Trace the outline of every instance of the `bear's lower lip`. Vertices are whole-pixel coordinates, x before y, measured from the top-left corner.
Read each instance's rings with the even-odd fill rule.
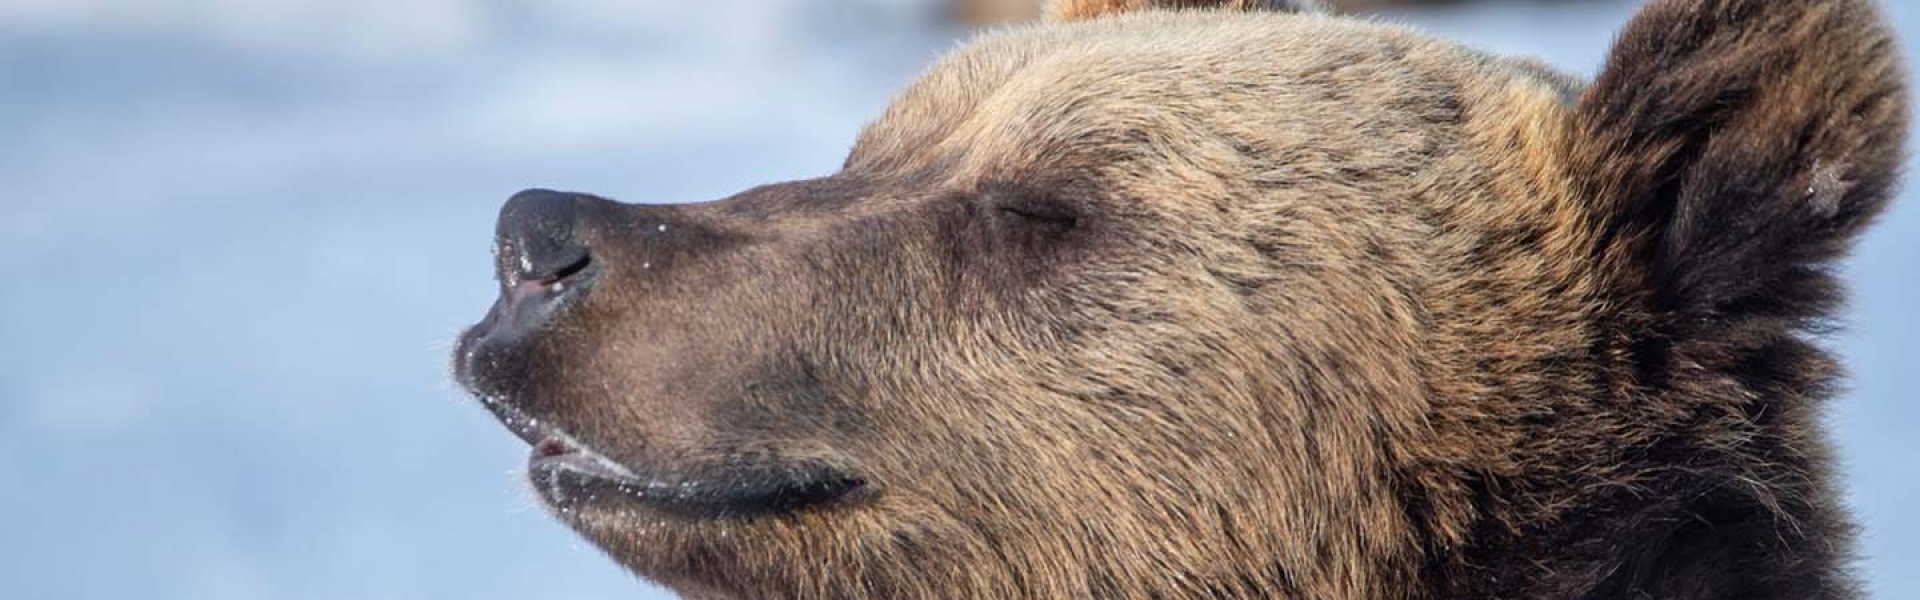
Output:
[[[871,496],[876,489],[863,479],[810,467],[783,466],[779,468],[745,469],[712,477],[688,477],[668,479],[642,476],[585,448],[536,448],[529,461],[528,476],[538,491],[550,504],[565,511],[602,503],[633,502],[655,513],[694,519],[739,517],[788,512]]]
[[[557,509],[572,510],[599,503],[629,502],[656,513],[689,518],[737,517],[786,512],[875,496],[878,488],[862,477],[834,467],[811,463],[790,464],[736,465],[695,469],[674,477],[662,477],[615,461],[549,424],[525,416],[512,406],[492,402],[488,403],[511,431],[531,445],[527,476],[539,494]]]

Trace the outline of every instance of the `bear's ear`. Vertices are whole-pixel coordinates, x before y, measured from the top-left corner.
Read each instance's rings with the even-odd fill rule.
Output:
[[[1318,0],[1048,0],[1046,14],[1047,21],[1062,22],[1095,18],[1105,15],[1154,9],[1216,9],[1236,11],[1323,12],[1324,8]]]
[[[1896,47],[1870,0],[1655,0],[1635,17],[1617,41],[1600,76],[1582,93],[1575,112],[1578,126],[1568,164],[1581,193],[1599,204],[1595,232],[1603,254],[1626,257],[1637,289],[1668,322],[1720,328],[1752,317],[1789,325],[1827,317],[1839,300],[1829,272],[1853,238],[1888,202],[1901,160],[1907,118],[1905,94]]]

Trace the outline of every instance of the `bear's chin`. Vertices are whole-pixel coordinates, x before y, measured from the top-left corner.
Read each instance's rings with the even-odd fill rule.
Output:
[[[872,546],[909,521],[877,500],[878,495],[865,488],[852,493],[856,498],[798,509],[745,513],[663,509],[657,501],[601,490],[556,497],[544,482],[533,481],[538,495],[552,515],[630,572],[688,598],[755,598],[767,596],[754,590],[777,589],[806,577],[796,572],[839,562],[852,550]]]

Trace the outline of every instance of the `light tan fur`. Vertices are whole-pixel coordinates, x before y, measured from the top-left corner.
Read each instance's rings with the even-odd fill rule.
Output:
[[[1321,0],[1046,0],[1045,15],[1048,19],[1060,22],[1095,18],[1103,16],[1154,9],[1175,10],[1205,9],[1225,11],[1273,10],[1300,11],[1325,11]]]

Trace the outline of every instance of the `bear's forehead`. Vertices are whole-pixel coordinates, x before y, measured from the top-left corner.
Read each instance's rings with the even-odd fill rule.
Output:
[[[1540,82],[1542,69],[1498,59],[1395,26],[1353,20],[1278,13],[1153,12],[1065,24],[1015,27],[986,34],[948,55],[910,87],[861,136],[849,160],[849,168],[888,171],[940,168],[986,172],[1017,164],[1029,169],[1060,161],[1112,160],[1128,149],[1154,149],[1248,132],[1268,143],[1284,143],[1289,135],[1299,144],[1331,149],[1380,143],[1380,138],[1428,133],[1452,120],[1438,112],[1457,111],[1462,85],[1485,85],[1487,79]]]

